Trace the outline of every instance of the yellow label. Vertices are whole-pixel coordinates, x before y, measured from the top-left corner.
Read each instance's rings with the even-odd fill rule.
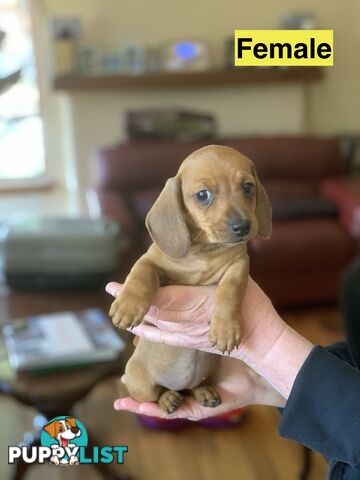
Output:
[[[235,30],[234,35],[235,49],[235,66],[332,66],[334,54],[333,51],[333,30]]]

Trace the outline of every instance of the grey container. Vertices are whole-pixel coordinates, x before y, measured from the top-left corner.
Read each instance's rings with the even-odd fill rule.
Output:
[[[86,217],[46,217],[32,216],[32,217],[12,219],[2,225],[0,231],[0,241],[2,245],[5,278],[11,288],[21,290],[58,290],[97,287],[103,285],[117,269],[119,255],[126,246],[126,242],[117,223],[104,217],[94,219]]]

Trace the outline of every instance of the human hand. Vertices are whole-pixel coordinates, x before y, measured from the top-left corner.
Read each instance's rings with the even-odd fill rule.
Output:
[[[269,299],[256,283],[250,277],[242,306],[241,317],[241,343],[238,349],[230,352],[230,356],[243,361],[261,375],[265,380],[276,388],[286,399],[289,395],[292,385],[301,366],[312,349],[312,345],[296,333],[280,318]],[[222,354],[212,346],[208,337],[209,329],[209,321],[215,302],[216,286],[167,286],[159,289],[155,302],[148,312],[145,317],[146,322],[132,329],[134,334],[142,336],[150,341],[164,343],[170,345],[197,349],[219,354]],[[122,285],[115,283],[109,283],[106,288],[108,292],[114,296],[121,295]]]
[[[154,402],[147,402],[141,403],[130,397],[120,398],[113,403],[116,410],[126,410],[134,413],[151,416],[162,417],[170,419],[179,418],[186,418],[190,420],[196,421],[213,416],[219,415],[248,405],[259,404],[269,405],[279,407],[283,407],[285,403],[285,399],[260,376],[243,362],[228,358],[222,357],[219,370],[214,378],[214,384],[221,398],[221,405],[211,409],[201,406],[195,398],[190,396],[185,396],[181,405],[173,414],[168,414],[161,410],[158,404]],[[123,381],[126,385],[126,379],[124,375]]]
[[[222,353],[213,347],[209,339],[209,321],[214,308],[216,293],[216,286],[168,286],[159,288],[155,302],[145,316],[146,322],[130,330],[136,335],[142,336],[151,341],[181,347],[193,348],[219,354]],[[230,356],[246,361],[247,354],[253,350],[253,339],[257,340],[264,335],[267,330],[271,328],[272,336],[280,336],[286,325],[277,314],[270,300],[253,280],[250,278],[244,299],[241,313],[242,318],[241,329],[241,343],[238,349],[229,353]],[[108,284],[106,288],[109,293],[116,297],[121,296],[123,285],[113,282]]]

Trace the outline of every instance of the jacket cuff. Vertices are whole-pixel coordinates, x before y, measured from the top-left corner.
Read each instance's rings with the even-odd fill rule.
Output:
[[[360,429],[360,415],[358,415],[358,404],[360,396],[360,372],[321,346],[315,346],[307,358],[298,373],[286,405],[283,410],[279,430],[281,436],[295,441],[317,451],[327,457],[355,465],[360,463],[359,433]]]

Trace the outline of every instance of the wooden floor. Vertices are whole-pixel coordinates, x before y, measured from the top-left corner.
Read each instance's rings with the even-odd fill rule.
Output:
[[[236,480],[296,480],[301,462],[302,449],[295,443],[281,439],[277,434],[279,415],[275,409],[264,407],[249,407],[247,416],[241,425],[226,430],[210,430],[195,424],[175,432],[146,431],[139,426],[133,415],[125,413],[117,413],[112,408],[113,399],[119,395],[120,384],[118,379],[109,379],[90,394],[84,403],[77,406],[76,415],[102,444],[113,445],[124,444],[130,446],[124,466],[114,465],[114,472],[130,474],[135,480]],[[340,340],[343,336],[339,313],[333,308],[323,308],[297,311],[283,312],[283,317],[295,328],[314,343],[327,344]],[[33,412],[18,405],[14,402],[0,397],[0,441],[1,449],[0,480],[9,480],[10,468],[7,464],[6,454],[8,445],[15,445],[22,437],[24,431],[31,428]],[[76,480],[85,477],[90,480],[100,478],[89,466],[80,466],[69,468],[59,468],[45,465],[32,468],[26,480]],[[325,477],[326,465],[323,459],[315,454],[310,479],[319,480]]]

